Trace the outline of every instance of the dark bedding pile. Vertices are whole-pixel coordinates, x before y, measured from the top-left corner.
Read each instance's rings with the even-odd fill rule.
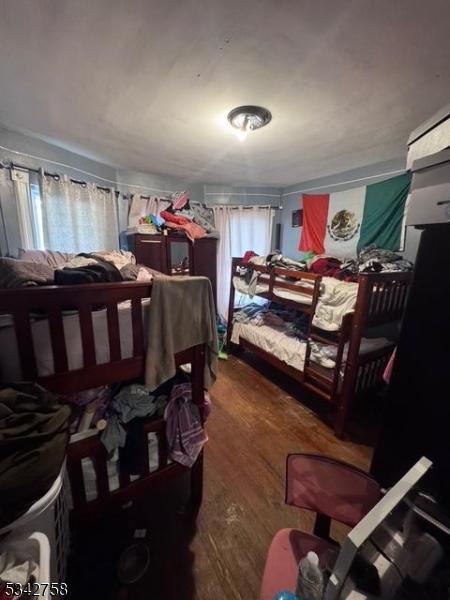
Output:
[[[98,283],[128,281],[150,281],[157,272],[142,265],[136,264],[134,256],[129,252],[115,251],[99,253],[81,253],[77,255],[65,255],[48,251],[22,251],[19,259],[11,258],[0,258],[0,289],[9,289],[47,285],[75,285],[89,283]],[[52,260],[48,260],[50,253]]]

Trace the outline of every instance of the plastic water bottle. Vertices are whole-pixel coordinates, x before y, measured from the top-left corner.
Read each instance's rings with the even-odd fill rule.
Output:
[[[293,593],[289,591],[282,591],[278,593],[277,593],[273,600],[297,600],[297,596]]]
[[[319,565],[319,558],[315,552],[308,552],[307,556],[300,561],[298,575],[296,593],[299,600],[322,600],[323,594],[323,575]]]

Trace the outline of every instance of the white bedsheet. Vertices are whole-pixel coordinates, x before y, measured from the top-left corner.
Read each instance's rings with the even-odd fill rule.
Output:
[[[290,366],[303,372],[306,352],[306,342],[301,341],[297,338],[287,335],[282,331],[266,325],[259,326],[250,324],[234,323],[231,341],[237,344],[239,343],[239,336],[276,357]]]
[[[10,326],[0,327],[0,370],[2,380],[12,381],[22,379],[17,345],[14,328]],[[31,327],[37,367],[38,376],[47,376],[54,373],[53,359],[48,322],[45,318],[32,322]],[[81,369],[83,365],[83,355],[78,313],[64,315],[63,321],[69,370]],[[108,362],[110,357],[107,322],[107,310],[92,311],[92,316],[97,365]],[[122,359],[133,357],[133,343],[130,300],[119,304],[118,308],[121,350]],[[142,303],[144,322],[144,338],[147,331],[146,320],[151,299],[145,299]]]
[[[342,324],[343,317],[354,310],[358,292],[358,283],[342,281],[329,277],[322,277],[320,285],[321,286],[320,293],[312,323],[315,326],[328,331],[338,331]]]

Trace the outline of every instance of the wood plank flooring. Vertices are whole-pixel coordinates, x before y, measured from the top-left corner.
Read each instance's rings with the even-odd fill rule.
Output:
[[[299,451],[325,454],[365,468],[369,466],[371,451],[363,429],[357,436],[362,442],[336,440],[326,421],[326,411],[294,383],[256,359],[230,357],[228,361],[221,361],[219,377],[212,390],[213,409],[206,428],[210,439],[205,452],[205,491],[203,504],[196,521],[179,512],[184,492],[182,488],[151,499],[123,514],[96,531],[97,544],[104,535],[102,561],[106,566],[99,566],[98,561],[102,551],[95,550],[94,539],[83,543],[93,554],[88,572],[106,570],[105,582],[114,579],[115,563],[118,553],[134,527],[146,527],[149,533],[148,541],[151,551],[150,569],[140,582],[126,588],[113,584],[107,594],[104,586],[101,597],[166,600],[248,600],[257,598],[267,549],[277,529],[293,526],[311,530],[312,516],[284,505],[285,460],[288,453]],[[80,577],[82,590],[96,590],[94,579]],[[267,373],[271,380],[260,374]]]

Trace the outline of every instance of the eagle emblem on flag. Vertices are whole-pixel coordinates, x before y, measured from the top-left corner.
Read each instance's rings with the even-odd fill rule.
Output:
[[[336,241],[347,241],[353,238],[358,232],[361,225],[354,213],[344,209],[345,210],[339,210],[333,217],[329,226],[327,227],[330,237]]]

